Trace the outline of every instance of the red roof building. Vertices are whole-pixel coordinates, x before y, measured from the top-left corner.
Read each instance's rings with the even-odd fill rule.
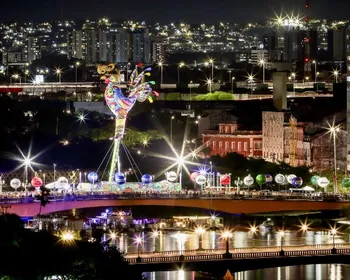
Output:
[[[219,123],[219,130],[208,130],[203,132],[203,142],[210,150],[210,156],[214,155],[218,155],[223,156],[229,153],[235,152],[242,155],[246,157],[262,157],[262,131],[255,131],[239,130],[237,122],[236,121],[228,123]]]

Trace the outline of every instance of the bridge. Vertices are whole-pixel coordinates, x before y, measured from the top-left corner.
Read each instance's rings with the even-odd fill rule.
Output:
[[[16,214],[23,217],[29,217],[36,216],[41,208],[41,214],[46,214],[75,209],[102,207],[163,206],[177,207],[200,208],[218,212],[251,214],[256,213],[281,212],[294,211],[308,211],[339,210],[344,207],[350,206],[350,197],[326,197],[307,197],[299,195],[254,195],[250,194],[245,196],[225,195],[215,195],[183,194],[179,193],[165,194],[150,194],[146,195],[137,193],[125,194],[111,193],[113,194],[97,194],[71,195],[71,194],[49,197],[50,203],[44,207],[40,207],[40,203],[35,198],[29,197],[18,197],[0,198],[0,209],[6,209],[6,212]]]
[[[224,271],[229,268],[231,272],[236,272],[266,268],[297,265],[316,264],[328,264],[333,263],[346,264],[350,264],[350,244],[334,244],[333,246],[327,245],[307,245],[301,246],[271,247],[241,248],[229,251],[211,250],[187,250],[177,254],[149,253],[144,253],[137,255],[127,255],[126,259],[133,268],[141,272],[179,270],[177,269],[203,271]]]

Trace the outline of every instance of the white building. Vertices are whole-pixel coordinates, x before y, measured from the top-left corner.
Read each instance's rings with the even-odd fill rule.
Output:
[[[256,50],[251,50],[251,64],[256,65],[258,65],[262,59],[265,62],[269,61],[268,60],[268,50],[260,49]]]

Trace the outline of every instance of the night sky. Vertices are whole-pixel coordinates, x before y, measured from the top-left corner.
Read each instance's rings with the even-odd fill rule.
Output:
[[[304,15],[305,0],[192,0],[95,0],[15,0],[17,1],[2,0],[1,15],[0,21],[22,21],[31,20],[38,21],[49,20],[70,19],[79,20],[88,18],[93,19],[105,16],[114,19],[146,20],[148,22],[159,22],[166,23],[170,21],[179,21],[183,20],[190,23],[199,23],[203,22],[212,23],[222,20],[227,21],[246,22],[250,20],[255,20],[272,18],[275,12],[279,13],[282,11],[289,13],[293,11],[300,12]],[[340,19],[349,19],[350,0],[310,0],[311,8],[310,14],[315,17],[321,18]]]

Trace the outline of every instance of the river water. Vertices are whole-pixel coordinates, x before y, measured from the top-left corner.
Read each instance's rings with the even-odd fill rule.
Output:
[[[350,279],[350,266],[335,264],[330,265],[324,264],[311,265],[275,268],[234,273],[235,280],[292,280],[296,279],[305,280],[327,280]],[[260,246],[281,246],[281,240],[283,246],[298,245],[332,244],[333,238],[328,229],[304,232],[292,231],[286,231],[282,241],[278,232],[252,234],[251,232],[245,231],[237,231],[232,233],[232,238],[230,241],[230,248],[236,248]],[[195,249],[199,248],[199,236],[192,232],[160,232],[157,238],[150,233],[130,234],[121,234],[115,241],[122,251],[130,254],[137,253],[138,248],[135,242],[136,237],[142,237],[142,243],[139,248],[140,252],[165,251]],[[179,270],[179,271],[154,272],[144,273],[148,280],[187,280],[222,279],[223,275],[209,275],[205,273]],[[225,244],[219,232],[211,231],[206,231],[202,237],[202,247],[205,249],[225,249]],[[342,243],[349,242],[349,234],[339,234],[335,235],[335,243]]]

